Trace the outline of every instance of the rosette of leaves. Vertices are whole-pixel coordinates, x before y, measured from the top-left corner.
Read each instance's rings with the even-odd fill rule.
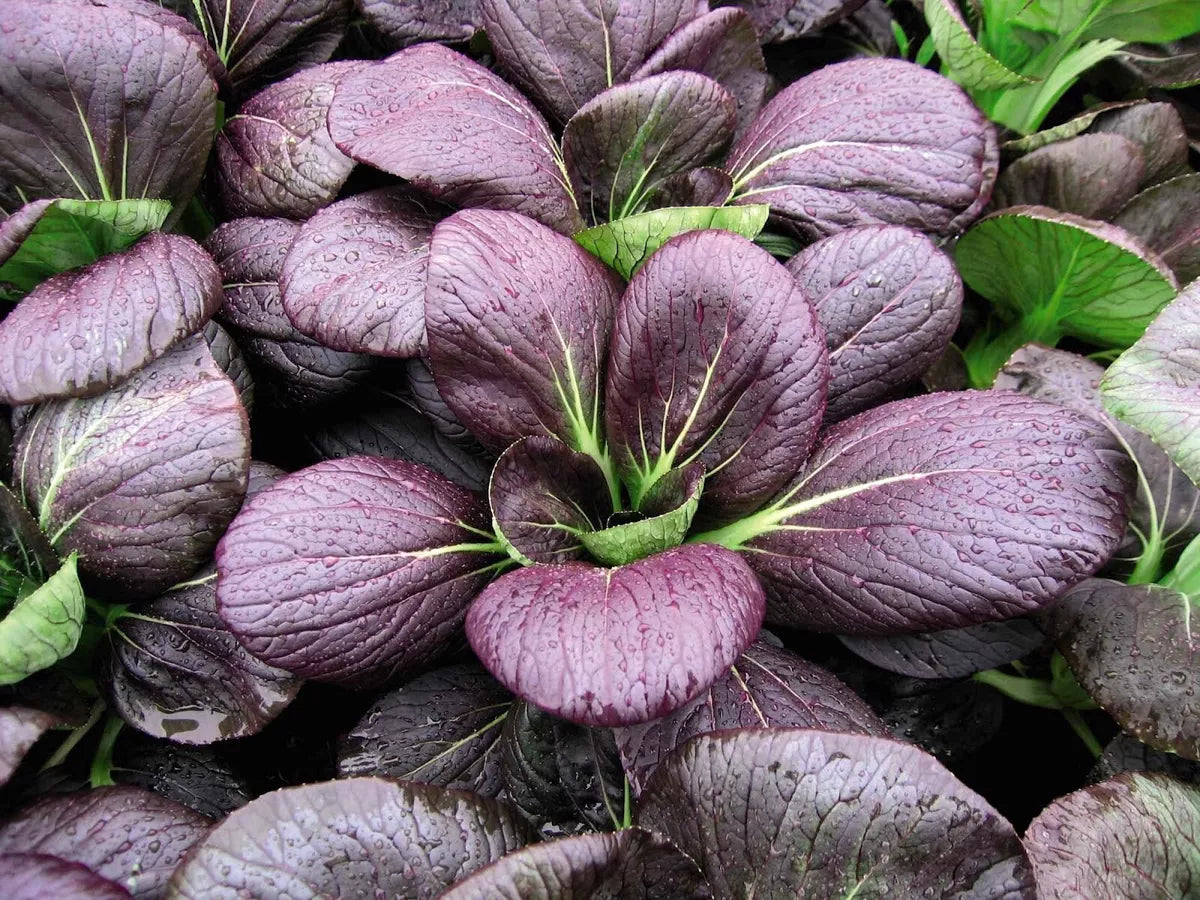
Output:
[[[765,251],[723,230],[688,233],[668,240],[623,287],[616,275],[562,234],[514,212],[469,210],[442,220],[432,232],[424,320],[430,367],[445,405],[498,459],[484,500],[420,465],[361,457],[330,460],[293,474],[248,501],[218,546],[219,615],[252,653],[272,665],[311,678],[364,687],[416,672],[443,651],[462,623],[479,658],[508,690],[539,708],[584,725],[629,725],[666,715],[704,692],[753,641],[763,620],[837,633],[876,635],[945,629],[1010,618],[1041,608],[1106,561],[1124,532],[1129,472],[1108,431],[1087,416],[1005,392],[930,395],[875,407],[819,433],[830,380],[825,334],[801,284]]]

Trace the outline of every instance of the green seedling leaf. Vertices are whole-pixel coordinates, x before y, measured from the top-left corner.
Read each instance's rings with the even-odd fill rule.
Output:
[[[980,45],[952,0],[926,0],[924,12],[933,42],[941,59],[948,66],[950,78],[969,90],[995,90],[1031,84],[1037,80],[1012,70]]]
[[[650,256],[672,237],[690,231],[710,229],[726,230],[753,240],[766,225],[770,206],[762,204],[733,207],[673,207],[659,209],[623,218],[579,232],[574,237],[577,243],[610,266],[628,280]]]
[[[72,653],[79,642],[86,608],[86,603],[76,568],[76,554],[71,554],[59,569],[43,584],[18,602],[0,622],[0,684],[13,684],[33,673],[49,667]]]
[[[641,509],[648,517],[596,531],[580,533],[579,539],[591,556],[603,563],[615,566],[623,565],[679,545],[683,540],[698,508],[704,484],[704,468],[702,464],[694,463],[683,469],[676,469],[657,481],[643,500]]]

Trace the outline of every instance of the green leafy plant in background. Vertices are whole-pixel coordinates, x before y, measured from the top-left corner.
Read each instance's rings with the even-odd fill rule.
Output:
[[[1200,30],[1200,5],[1192,0],[977,0],[971,5],[971,24],[951,0],[925,0],[924,13],[945,74],[965,88],[990,119],[1025,135],[1037,130],[1055,104],[1086,70],[1121,51],[1130,42],[1160,43],[1180,39]]]

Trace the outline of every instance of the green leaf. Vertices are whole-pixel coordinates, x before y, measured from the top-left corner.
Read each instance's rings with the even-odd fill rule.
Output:
[[[1059,58],[1061,48],[1054,44],[1028,64],[1028,71],[1036,71],[1045,65],[1052,66],[1040,82],[1003,92],[990,108],[990,118],[1023,134],[1036,131],[1057,102],[1083,72],[1119,51],[1125,44],[1119,40],[1096,40],[1071,49]]]
[[[690,231],[710,229],[726,230],[752,240],[766,224],[770,206],[761,204],[729,207],[672,207],[659,209],[623,218],[579,232],[573,237],[583,248],[613,268],[628,280],[652,254],[672,237]]]
[[[1181,554],[1172,572],[1163,578],[1160,583],[1165,587],[1187,596],[1193,603],[1200,602],[1200,536],[1196,536],[1187,546]]]
[[[914,63],[919,66],[923,67],[927,66],[935,54],[936,48],[931,35],[927,35],[920,45],[914,58]]]
[[[15,606],[0,622],[0,684],[6,685],[18,682],[33,673],[49,667],[71,654],[78,644],[85,614],[86,603],[76,568],[76,554],[71,554],[55,574]]]
[[[1181,39],[1200,30],[1200,5],[1193,0],[1034,0],[1026,4],[1014,21],[1027,28],[1067,36],[1077,31],[1079,40],[1102,38],[1155,43]]]
[[[1160,309],[1174,297],[1177,287],[1169,268],[1120,228],[1042,207],[1016,207],[987,216],[962,236],[956,248],[956,261],[966,285],[992,302],[994,319],[964,351],[973,383],[987,385],[1015,347],[1032,341],[1053,345],[1067,335],[1105,346],[1126,346],[1138,338]]]
[[[1101,394],[1105,407],[1115,416],[1151,437],[1194,482],[1200,484],[1200,280],[1187,288],[1152,322],[1139,339],[1108,368],[1101,383]]]
[[[1061,124],[1044,130],[1036,131],[1019,138],[1004,142],[1001,146],[1001,151],[1008,157],[1017,157],[1053,143],[1073,137],[1083,133],[1104,113],[1134,105],[1133,102],[1124,101],[1098,105]]]
[[[108,254],[125,249],[142,236],[161,227],[171,209],[170,201],[144,199],[111,201],[101,200],[55,199],[47,203],[16,249],[0,267],[0,299],[15,301],[46,279],[58,273],[89,264]],[[10,223],[22,214],[19,210]]]
[[[766,250],[778,259],[790,259],[803,249],[803,245],[793,237],[785,234],[762,232],[754,239],[754,243]]]
[[[620,566],[680,545],[687,533],[698,507],[704,484],[703,469],[698,463],[672,471],[656,482],[643,500],[640,508],[652,514],[645,518],[592,532],[582,532],[579,538],[592,557],[607,565]]]
[[[976,40],[962,16],[951,0],[925,0],[924,12],[931,36],[941,59],[949,69],[949,76],[959,84],[971,90],[992,90],[1032,84],[1035,80],[1012,70],[985,50]]]

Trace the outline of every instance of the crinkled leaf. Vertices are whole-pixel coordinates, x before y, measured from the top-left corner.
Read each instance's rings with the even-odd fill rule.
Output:
[[[220,275],[211,258],[191,238],[154,232],[123,253],[109,255],[83,269],[60,274],[36,287],[0,324],[0,400],[11,405],[38,402],[61,397],[94,395],[114,386],[195,332],[219,309],[222,299]]]
[[[432,372],[422,357],[415,357],[405,362],[405,370],[408,377],[409,391],[413,402],[428,419],[437,432],[458,445],[486,454],[474,435],[459,421],[441,396]]]
[[[468,41],[483,24],[478,0],[443,0],[415,3],[410,0],[358,0],[356,5],[368,23],[387,38],[392,45],[399,48],[426,41],[455,42]]]
[[[867,58],[828,66],[786,87],[769,102],[731,152],[727,166],[734,175],[737,203],[769,203],[774,214],[800,235],[811,240],[855,225],[881,223],[898,224],[941,235],[953,234],[969,224],[983,208],[996,177],[998,154],[994,129],[960,89],[947,79],[905,61]]]
[[[112,774],[117,783],[141,787],[179,803],[205,816],[218,820],[251,801],[253,793],[245,778],[238,775],[213,747],[197,747],[144,737],[137,733],[125,731],[118,740]]]
[[[1111,111],[1099,117],[1091,127],[1091,131],[1098,133],[1112,133],[1124,136],[1140,147],[1145,164],[1143,184],[1154,184],[1188,172],[1188,140],[1186,130],[1178,111],[1169,103],[1139,103]]]
[[[734,728],[812,728],[837,732],[888,735],[887,729],[867,704],[831,673],[795,655],[759,640],[750,646],[727,673],[691,703],[663,718],[641,725],[616,729],[617,744],[634,792],[640,792],[655,769],[670,752],[698,734]]]
[[[419,354],[424,338],[425,289],[432,229],[446,211],[403,188],[386,188],[353,196],[318,212],[301,227],[281,267],[279,282],[285,314],[300,331],[328,347],[338,350],[408,358]]]
[[[836,421],[869,407],[897,392],[898,388],[923,374],[943,354],[959,322],[963,286],[952,261],[921,233],[897,226],[862,226],[818,241],[790,260],[786,265],[811,301],[825,334],[831,371],[825,421]]]
[[[245,651],[221,620],[217,611],[215,571],[205,570],[190,582],[179,585],[150,602],[138,606],[136,614],[119,617],[110,633],[111,648],[102,680],[116,712],[129,724],[147,734],[183,743],[203,744],[257,733],[289,704],[300,687],[299,679],[263,663]]]
[[[664,837],[638,828],[631,828],[612,834],[588,834],[537,844],[513,853],[458,883],[442,896],[442,900],[472,900],[479,897],[537,897],[546,900],[586,900],[615,897],[625,900],[700,900],[712,896],[696,864]]]
[[[593,559],[610,566],[620,566],[679,545],[687,533],[698,508],[705,483],[703,464],[697,462],[669,472],[657,481],[643,497],[639,511],[645,517],[580,534],[579,539]]]
[[[728,519],[756,509],[789,481],[809,451],[821,418],[828,370],[823,337],[805,293],[783,266],[745,239],[719,230],[686,234],[668,241],[633,277],[618,309],[607,373],[605,419],[610,447],[636,507],[658,479],[671,469],[700,461],[708,473],[701,515]]]
[[[558,120],[565,123],[585,103],[613,85],[631,80],[641,65],[666,38],[696,16],[697,4],[688,0],[605,0],[596,3],[576,0],[480,0],[484,27],[500,64],[519,87]]]
[[[177,207],[193,193],[200,180],[216,125],[217,86],[194,39],[161,18],[103,5],[42,3],[18,0],[5,5],[5,29],[0,34],[0,175],[29,199],[77,197],[87,199],[153,198],[171,200]]]
[[[188,850],[205,834],[212,822],[189,809],[146,790],[129,786],[103,787],[83,793],[47,796],[25,808],[0,826],[0,853],[41,853],[82,864],[95,873],[124,887],[136,898],[156,899],[166,895],[167,881]]]
[[[325,123],[338,79],[367,65],[357,61],[343,61],[314,66],[273,84],[248,99],[225,123],[216,140],[216,185],[225,208],[231,218],[246,216],[281,216],[303,220],[334,200],[355,164],[335,146]]]
[[[1195,784],[1200,782],[1200,763],[1180,757],[1176,754],[1152,749],[1129,734],[1121,732],[1108,743],[1089,776],[1090,781],[1105,781],[1125,772],[1162,773],[1180,781]]]
[[[570,240],[531,220],[513,213],[465,210],[441,222],[434,232],[426,293],[426,321],[430,362],[439,392],[453,413],[487,446],[499,452],[521,437],[547,433],[582,451],[596,450],[600,440],[600,383],[620,282],[609,269]]]
[[[422,465],[473,491],[486,491],[492,466],[492,459],[478,447],[468,448],[447,437],[407,400],[383,393],[368,407],[337,419],[323,417],[316,429],[306,435],[306,442],[320,459],[363,455],[402,460]]]
[[[282,789],[263,795],[230,815],[203,839],[171,879],[172,897],[205,898],[223,894],[246,896],[384,896],[407,900],[438,896],[448,885],[526,843],[525,829],[508,809],[491,800],[456,791],[377,778],[355,778]]]
[[[1194,173],[1173,178],[1151,187],[1134,197],[1113,219],[1114,224],[1133,234],[1162,259],[1174,272],[1180,284],[1187,284],[1200,276],[1200,174]]]
[[[515,442],[497,459],[488,488],[488,496],[496,531],[513,557],[524,564],[563,562],[584,557],[584,536],[605,525],[613,511],[604,472],[590,456],[573,450],[557,439],[545,436],[532,436]]]
[[[931,38],[943,63],[948,67],[950,76],[958,83],[971,90],[980,91],[997,90],[1029,84],[1035,80],[1012,70],[992,55],[978,43],[953,0],[927,0],[924,5],[924,16],[930,30]]]
[[[842,643],[861,658],[881,668],[903,675],[921,678],[957,678],[1006,664],[1034,652],[1045,644],[1046,638],[1041,629],[1027,619],[1012,619],[953,629],[882,637],[842,636]]]
[[[591,222],[613,221],[645,210],[651,195],[664,179],[714,160],[732,140],[737,106],[732,96],[714,80],[693,72],[672,71],[612,87],[582,106],[568,123],[563,134],[563,155],[580,209]]]
[[[1097,421],[1046,402],[996,391],[936,394],[889,403],[827,428],[793,486],[765,511],[699,538],[742,547],[768,591],[771,621],[836,633],[875,635],[956,628],[1015,617],[1041,608],[1105,563],[1121,539],[1126,521],[1126,497],[1131,488],[1131,465],[1109,432]]]
[[[328,118],[329,131],[340,150],[354,159],[400,177],[455,206],[520,211],[567,235],[579,230],[582,224],[557,144],[544,119],[523,96],[491,72],[466,57],[435,44],[423,44],[402,51],[339,80]]]
[[[1023,839],[1036,876],[1040,896],[1052,900],[1117,900],[1134,897],[1187,897],[1200,881],[1200,788],[1175,781],[1164,775],[1129,774],[1080,790],[1054,801],[1030,825]]]
[[[615,569],[594,568],[582,563],[529,567],[505,574],[485,588],[472,605],[467,617],[467,634],[478,657],[501,682],[521,698],[557,716],[583,724],[608,727],[641,722],[667,714],[697,696],[729,667],[759,632],[763,607],[762,589],[748,566],[736,555],[716,546],[697,544],[676,548]]]
[[[306,410],[331,406],[356,393],[376,374],[373,357],[328,349],[296,333],[300,340],[276,340],[250,336],[243,343],[259,377],[258,382],[267,398],[265,406],[286,409],[296,408]]]
[[[0,853],[0,881],[4,883],[6,900],[45,900],[49,898],[85,898],[92,900],[120,900],[131,895],[119,885],[96,874],[83,865],[45,854],[19,853]]]
[[[820,40],[818,33],[844,21],[864,5],[863,0],[735,0],[736,4],[746,9],[754,17],[758,31],[765,42],[784,42],[808,35]]]
[[[211,319],[205,324],[202,332],[211,354],[218,366],[234,384],[241,402],[249,417],[254,411],[254,380],[245,354],[227,329],[223,328]]]
[[[1053,635],[1082,687],[1123,729],[1154,748],[1173,751],[1189,759],[1200,760],[1200,703],[1194,698],[1200,675],[1200,630],[1193,630],[1192,619],[1195,601],[1186,594],[1153,584],[1131,585],[1094,578],[1068,592],[1045,616],[1047,630]]]
[[[1004,722],[1005,698],[1000,692],[976,680],[933,680],[922,678],[897,678],[893,673],[877,670],[885,687],[862,691],[894,737],[924,749],[948,766],[964,764],[1001,733]]]
[[[0,299],[16,300],[53,275],[92,263],[107,254],[119,252],[144,235],[161,227],[171,209],[170,201],[144,199],[115,201],[57,199],[32,201],[0,223]]]
[[[427,672],[377,699],[339,745],[337,765],[338,776],[379,775],[475,792],[493,798],[500,792],[500,736],[513,697],[477,663],[457,664]]]
[[[353,457],[321,462],[288,477],[246,502],[217,547],[217,601],[221,618],[247,649],[262,661],[304,677],[370,687],[421,668],[444,650],[462,622],[467,605],[487,579],[497,546],[491,538],[484,506],[474,495],[422,466],[381,458]]]
[[[349,22],[353,5],[351,0],[193,0],[202,29],[227,69],[235,88],[244,90],[256,84],[277,81],[297,70],[327,61],[341,40]]]
[[[0,786],[6,784],[18,767],[26,754],[46,731],[63,723],[60,718],[52,713],[22,706],[0,707]]]
[[[1115,416],[1150,436],[1193,481],[1200,485],[1200,380],[1200,282],[1186,289],[1157,316],[1138,340],[1109,367],[1101,384],[1104,405]]]
[[[234,385],[216,365],[202,337],[195,335],[139,371],[118,387],[91,399],[55,401],[41,405],[19,433],[16,451],[16,485],[59,551],[78,551],[81,571],[98,579],[124,601],[154,595],[195,572],[203,564],[243,500],[249,462],[249,426]]]
[[[73,552],[58,570],[26,596],[18,597],[14,606],[4,611],[4,617],[0,621],[0,684],[12,684],[35,672],[49,667],[73,653],[81,636],[86,604],[76,567],[77,557]]]
[[[696,168],[670,176],[663,181],[654,195],[650,199],[651,206],[656,209],[666,207],[723,207],[732,195],[732,177],[722,169],[710,166]]]
[[[1120,134],[1085,134],[1035,150],[1011,163],[997,180],[991,206],[997,209],[1022,205],[1040,205],[1094,219],[1109,219],[1134,196],[1143,178],[1143,163],[1139,146]]]
[[[615,220],[578,233],[573,237],[581,246],[613,268],[628,281],[648,258],[670,239],[688,231],[715,229],[729,231],[749,239],[755,238],[766,224],[770,208],[765,205],[749,205],[736,207],[702,206],[660,208]]]
[[[1035,895],[1032,873],[1012,826],[980,796],[966,787],[933,758],[911,746],[880,737],[804,730],[738,730],[694,739],[660,765],[641,798],[635,822],[642,827],[662,832],[698,863],[718,896],[934,896],[946,898],[1029,898]]]
[[[745,11],[731,8],[721,8],[702,15],[675,31],[646,61],[633,76],[634,80],[672,70],[691,70],[710,77],[727,90],[737,104],[735,133],[739,134],[747,128],[764,102],[769,81],[765,63],[752,20]]]

